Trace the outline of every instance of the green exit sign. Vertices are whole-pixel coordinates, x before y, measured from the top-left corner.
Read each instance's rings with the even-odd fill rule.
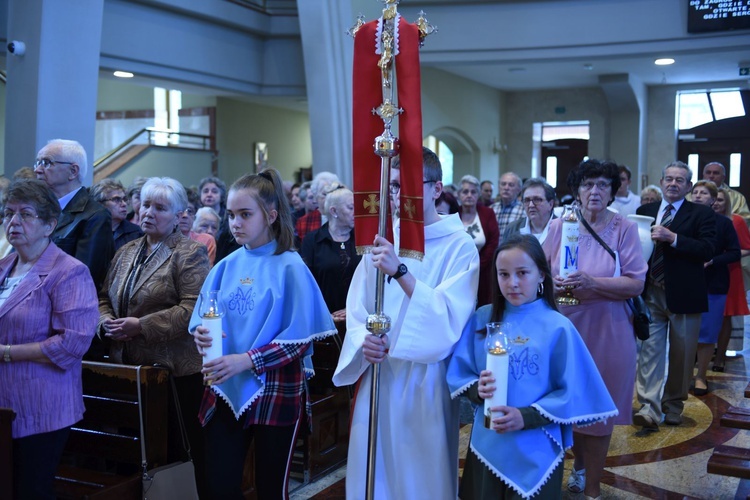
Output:
[[[555,114],[565,114],[566,112],[566,107],[564,106],[559,106],[554,109]]]
[[[739,70],[739,76],[750,76],[750,67],[740,67]]]

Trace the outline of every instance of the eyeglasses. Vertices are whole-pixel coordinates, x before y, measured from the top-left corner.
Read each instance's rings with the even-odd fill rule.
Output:
[[[191,208],[187,208],[187,209],[182,212],[182,213],[187,215],[190,216],[194,216],[195,214],[195,210]]]
[[[527,206],[529,205],[533,202],[534,206],[538,206],[547,201],[546,199],[539,197],[533,197],[529,198],[523,198],[522,201],[523,205]]]
[[[395,195],[399,194],[401,187],[400,183],[392,182],[389,185],[389,191],[391,195]],[[423,180],[423,184],[435,183],[438,181],[434,180]]]
[[[595,186],[601,191],[603,191],[610,187],[612,183],[610,180],[609,182],[603,181],[593,182],[593,180],[580,184],[580,188],[586,191],[591,191]]]
[[[664,177],[664,182],[667,184],[675,183],[679,185],[683,185],[687,183],[687,179],[680,177]]]
[[[52,167],[57,164],[71,165],[75,163],[73,162],[57,161],[44,158],[42,159],[37,159],[34,163],[34,168],[41,167],[48,169]]]
[[[3,212],[3,219],[4,223],[9,224],[17,214],[20,217],[21,221],[25,223],[35,219],[39,218],[39,216],[33,212],[27,211],[14,212],[9,210]]]
[[[128,198],[124,197],[116,196],[117,197],[106,198],[101,201],[108,202],[113,202],[116,204],[126,203]]]

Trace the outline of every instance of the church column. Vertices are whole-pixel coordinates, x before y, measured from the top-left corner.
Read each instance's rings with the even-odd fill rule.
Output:
[[[59,138],[76,140],[84,146],[88,155],[89,168],[83,184],[91,185],[92,172],[100,49],[104,0],[79,0],[62,2],[58,0],[8,0],[8,41],[17,40],[25,44],[25,55],[7,55],[6,116],[4,170],[7,177],[23,166],[31,166],[37,151],[50,140]]]
[[[314,173],[329,171],[336,173],[342,181],[350,187],[352,182],[351,137],[352,94],[351,87],[352,73],[353,39],[345,33],[355,22],[350,3],[337,0],[299,0],[298,10],[304,58]]]

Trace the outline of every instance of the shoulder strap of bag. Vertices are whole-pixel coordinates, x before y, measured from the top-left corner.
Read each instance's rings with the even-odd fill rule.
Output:
[[[174,376],[170,373],[169,377],[177,415],[183,447],[187,454],[188,460],[192,461],[190,444],[188,439],[187,432],[183,419],[180,403],[177,391],[176,384],[174,380]]]
[[[591,227],[587,222],[583,216],[581,215],[579,219],[589,232],[607,252],[611,255],[613,259],[617,260],[615,253]],[[630,298],[625,300],[632,312],[637,313],[633,298]]]
[[[144,477],[148,477],[148,472],[147,474],[148,466],[146,456],[145,444],[143,411],[141,387],[141,378],[140,374],[141,370],[141,365],[136,366],[136,381],[139,417],[140,429],[140,444],[142,459],[142,468]]]
[[[581,215],[579,218],[581,222],[586,228],[587,230],[598,242],[612,257],[612,258],[616,260],[616,257],[614,252],[601,238],[591,227],[587,222],[583,216]]]
[[[144,429],[143,407],[142,402],[141,378],[140,373],[141,369],[141,365],[136,367],[137,382],[137,391],[138,407],[140,427],[140,443],[142,459],[142,466],[144,478],[148,477],[148,465],[146,455]],[[188,456],[188,460],[192,461],[190,445],[187,436],[187,432],[183,420],[178,396],[176,390],[176,385],[171,372],[169,377],[173,394],[180,430],[183,446]]]

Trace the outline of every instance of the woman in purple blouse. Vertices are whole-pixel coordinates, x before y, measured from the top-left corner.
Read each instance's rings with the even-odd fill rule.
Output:
[[[17,415],[12,424],[14,498],[54,499],[53,479],[71,426],[82,419],[84,409],[81,380],[81,359],[89,347],[99,318],[95,286],[87,267],[58,248],[50,239],[61,212],[57,198],[43,181],[23,180],[14,183],[5,191],[2,199],[4,231],[15,252],[0,261],[0,350],[3,358],[0,367],[0,406],[12,409]],[[67,165],[51,163],[48,170],[65,169]]]

